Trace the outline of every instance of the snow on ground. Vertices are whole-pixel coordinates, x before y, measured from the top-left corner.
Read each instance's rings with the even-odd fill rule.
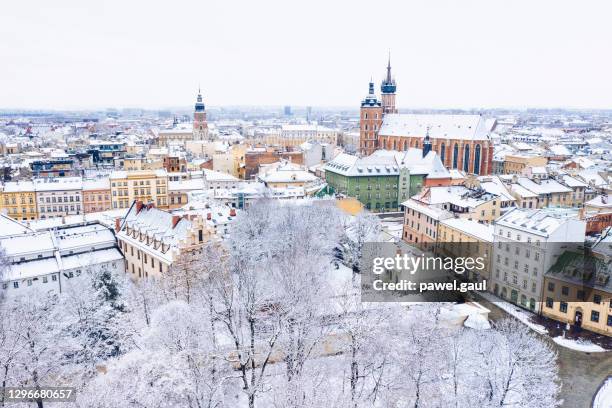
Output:
[[[612,377],[608,377],[606,381],[600,388],[594,399],[593,408],[608,408],[612,407]]]
[[[464,323],[464,326],[478,330],[486,330],[492,328],[487,318],[480,314],[470,314]]]
[[[584,352],[606,352],[607,350],[587,340],[579,339],[577,340],[564,338],[563,336],[559,336],[554,338],[553,337],[553,341],[559,345],[573,350]]]
[[[536,324],[531,321],[531,317],[535,315],[527,311],[505,301],[501,299],[490,293],[483,292],[479,292],[479,296],[480,295],[487,300],[508,313],[529,327],[536,332],[545,335],[549,333],[543,325]]]

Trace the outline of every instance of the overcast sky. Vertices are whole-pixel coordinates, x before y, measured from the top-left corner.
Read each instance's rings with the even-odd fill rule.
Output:
[[[0,20],[0,108],[37,108],[164,107],[191,106],[200,83],[206,103],[211,106],[243,105],[358,106],[372,75],[378,86],[384,72],[389,48],[398,88],[397,102],[400,107],[549,107],[612,108],[612,1],[506,0],[340,1],[336,0],[280,1],[239,0],[158,1],[118,0],[3,1]]]

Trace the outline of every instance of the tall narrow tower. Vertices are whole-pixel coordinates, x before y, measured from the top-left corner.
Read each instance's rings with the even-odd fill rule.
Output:
[[[384,114],[391,113],[397,113],[395,98],[396,96],[396,84],[395,80],[391,75],[390,52],[389,57],[386,76],[381,85],[381,96],[383,111]]]
[[[362,102],[360,110],[360,153],[363,155],[371,155],[377,148],[377,140],[378,132],[382,123],[383,111],[381,103],[377,98],[374,92],[374,82],[369,82],[369,92]]]
[[[199,88],[197,99],[195,106],[194,114],[193,127],[193,134],[194,140],[206,140],[208,137],[208,129],[206,116],[205,105],[203,101],[200,89]]]

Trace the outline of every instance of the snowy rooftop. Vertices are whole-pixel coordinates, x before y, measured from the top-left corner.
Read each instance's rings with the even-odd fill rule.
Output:
[[[424,190],[413,198],[426,202],[432,205],[436,205],[448,203],[461,207],[468,208],[474,208],[482,204],[498,197],[496,194],[492,194],[483,190],[476,190],[470,189],[464,186],[448,186],[446,187],[430,187]]]
[[[9,217],[4,214],[0,214],[0,238],[15,235],[20,235],[28,233],[33,231],[28,227],[13,219]]]
[[[466,234],[471,235],[480,240],[486,242],[493,242],[493,238],[494,226],[490,225],[483,224],[473,220],[469,220],[464,218],[449,218],[441,221],[441,224],[446,225],[454,229],[462,232]]]
[[[561,193],[567,193],[572,192],[572,190],[553,179],[546,179],[539,182],[535,182],[528,178],[524,177],[518,177],[517,183],[521,186],[538,195],[544,194]]]
[[[565,223],[569,219],[578,219],[578,211],[570,209],[555,209],[551,208],[541,209],[525,209],[513,208],[495,221],[495,225],[500,226],[504,226],[522,230],[526,232],[544,236],[548,236]]]
[[[38,178],[33,180],[36,191],[51,191],[74,190],[82,190],[83,181],[81,177],[61,177],[59,178]]]
[[[388,136],[417,136],[422,137],[426,134],[428,129],[431,138],[451,138],[471,140],[489,140],[490,127],[488,128],[486,119],[478,115],[418,114],[388,114],[384,116],[383,123],[379,131],[379,135]]]
[[[508,190],[504,184],[499,177],[493,176],[479,176],[480,183],[480,187],[486,191],[493,194],[499,195],[503,200],[508,201],[515,201],[515,199]]]
[[[446,178],[450,177],[448,170],[444,167],[438,155],[432,151],[424,158],[422,156],[422,150],[411,148],[406,151],[378,150],[369,156],[360,158],[359,157],[343,153],[337,156],[325,166],[325,170],[348,176],[372,176],[399,175],[400,169],[405,168],[409,169],[411,174],[427,175],[431,178]]]

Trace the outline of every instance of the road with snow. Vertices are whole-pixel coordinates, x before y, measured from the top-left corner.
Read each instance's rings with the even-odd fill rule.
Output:
[[[600,386],[610,373],[612,365],[612,352],[582,352],[559,345],[546,335],[541,336],[551,344],[558,354],[559,373],[562,380],[561,396],[563,408],[590,408],[594,396]],[[493,321],[508,317],[508,313],[497,306],[486,300],[479,300],[482,305],[491,310],[489,318]]]

